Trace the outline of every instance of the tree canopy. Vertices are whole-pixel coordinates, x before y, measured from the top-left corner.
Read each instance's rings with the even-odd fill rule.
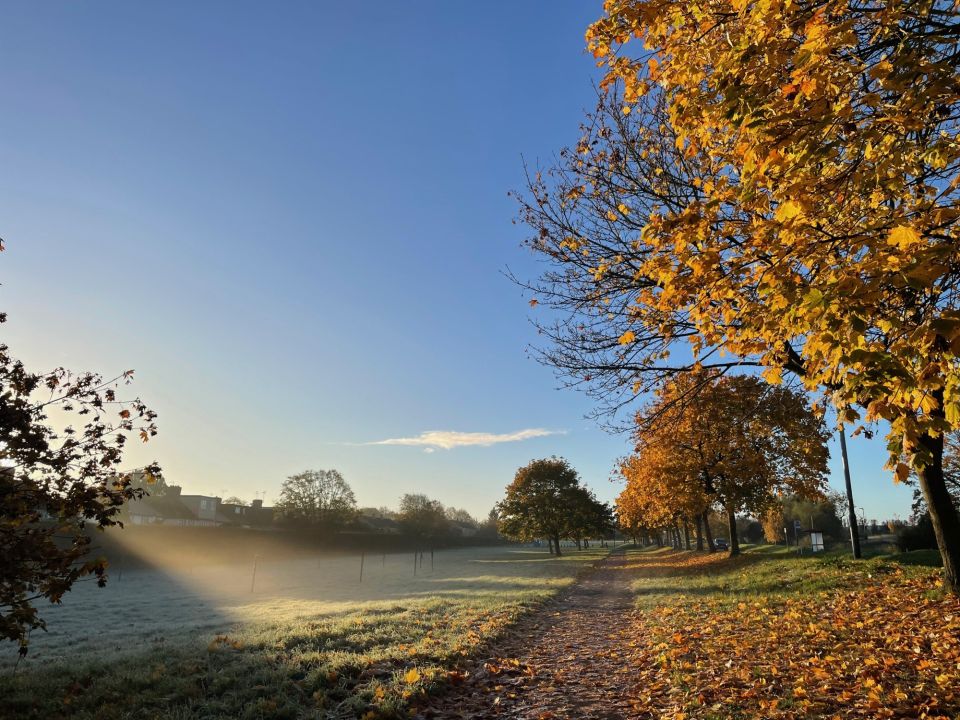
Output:
[[[308,470],[286,478],[282,485],[280,499],[277,503],[276,507],[281,516],[288,522],[330,530],[335,530],[350,523],[357,516],[357,506],[353,490],[337,470]]]
[[[598,501],[592,492],[581,484],[579,474],[564,458],[551,457],[532,461],[518,470],[513,481],[507,487],[505,496],[496,507],[500,532],[507,537],[524,541],[545,538],[550,541],[551,551],[559,555],[561,537],[579,541],[597,535],[604,536],[612,527],[612,513],[607,505]]]
[[[758,517],[785,492],[808,497],[821,497],[825,486],[828,455],[826,444],[827,434],[821,420],[812,412],[803,394],[781,386],[772,386],[753,376],[725,376],[706,372],[699,375],[681,376],[661,387],[655,401],[637,416],[636,453],[623,461],[620,471],[627,483],[618,503],[618,515],[646,528],[659,528],[693,520],[699,527],[712,507],[719,507],[728,518],[731,554],[738,553],[736,513],[748,512]],[[689,383],[700,386],[696,393],[689,392]]]
[[[128,439],[133,434],[145,442],[156,434],[155,413],[138,399],[124,400],[117,395],[120,388],[132,381],[132,370],[109,380],[95,373],[72,373],[62,368],[46,373],[33,373],[12,357],[7,347],[0,344],[0,636],[19,643],[24,654],[30,629],[46,627],[35,603],[40,600],[58,603],[79,579],[92,575],[101,587],[107,582],[107,559],[90,556],[91,543],[90,528],[100,529],[120,524],[118,516],[125,502],[141,495],[160,471],[155,463],[136,473],[137,487],[133,486],[131,475],[119,471]]]
[[[447,534],[449,530],[449,521],[443,505],[439,501],[433,500],[423,494],[404,494],[401,499],[397,520],[403,532],[413,537],[424,539],[433,539],[441,537]]]
[[[606,72],[602,86],[607,94],[575,149],[563,152],[557,168],[533,176],[520,215],[536,230],[529,244],[549,260],[549,270],[531,286],[543,302],[566,311],[570,320],[547,327],[548,360],[613,406],[679,372],[755,364],[774,385],[790,372],[839,410],[843,422],[880,419],[889,422],[889,463],[899,481],[916,471],[931,513],[950,586],[960,590],[960,520],[946,490],[942,470],[942,434],[960,422],[960,310],[958,306],[960,145],[957,141],[959,36],[952,3],[912,0],[896,3],[608,0],[604,16],[588,29],[588,45]]]

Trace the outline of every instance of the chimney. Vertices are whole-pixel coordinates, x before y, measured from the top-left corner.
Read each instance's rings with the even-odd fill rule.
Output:
[[[261,499],[254,499],[251,504],[251,508],[258,510],[262,509],[263,505],[263,500]]]

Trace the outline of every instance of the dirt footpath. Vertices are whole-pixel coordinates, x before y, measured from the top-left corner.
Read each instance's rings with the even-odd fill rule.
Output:
[[[466,669],[468,674],[462,683],[420,710],[416,718],[484,718],[493,717],[544,720],[551,718],[619,719],[631,717],[629,697],[631,666],[621,659],[620,647],[634,617],[633,598],[628,588],[633,575],[624,554],[615,553],[600,563],[597,568],[535,614],[519,622],[512,632],[488,652],[489,657]]]

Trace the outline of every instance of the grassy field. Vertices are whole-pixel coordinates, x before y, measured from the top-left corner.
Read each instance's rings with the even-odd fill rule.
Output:
[[[268,563],[259,567],[252,593],[252,565],[130,572],[104,589],[80,587],[49,615],[50,633],[33,633],[30,655],[14,672],[15,648],[8,648],[0,682],[0,715],[18,718],[213,718],[396,717],[417,698],[459,678],[454,669],[459,659],[474,652],[519,616],[572,582],[578,573],[606,554],[606,550],[571,551],[560,559],[533,549],[477,548],[436,552],[433,570],[428,552],[414,577],[412,555],[366,556],[362,584],[358,555]]]
[[[630,556],[639,613],[635,628],[625,643],[630,660],[637,668],[638,691],[635,707],[638,713],[678,720],[689,718],[960,718],[960,601],[944,591],[936,552],[904,553],[854,562],[842,554],[800,558],[780,547],[750,548],[739,558],[662,550],[634,551]]]

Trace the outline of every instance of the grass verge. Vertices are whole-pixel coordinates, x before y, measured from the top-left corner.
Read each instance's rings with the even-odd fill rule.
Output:
[[[164,719],[209,718],[278,719],[319,718],[393,718],[403,716],[410,705],[459,678],[458,663],[491,641],[521,615],[539,606],[608,552],[599,548],[549,559],[545,553],[509,553],[475,563],[460,581],[468,590],[452,595],[438,595],[425,591],[400,600],[370,601],[331,611],[328,605],[301,600],[286,604],[270,602],[273,618],[238,624],[228,632],[186,643],[159,643],[151,652],[68,662],[0,678],[0,716],[14,718],[72,719],[153,718]]]

